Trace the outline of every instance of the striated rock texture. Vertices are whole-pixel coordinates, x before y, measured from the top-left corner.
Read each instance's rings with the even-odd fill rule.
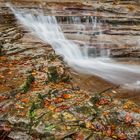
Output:
[[[136,140],[140,138],[140,109],[138,105],[129,100],[119,100],[113,96],[116,94],[123,93],[124,91],[104,81],[90,78],[82,81],[80,76],[72,73],[64,63],[62,58],[54,53],[50,45],[41,43],[41,41],[30,34],[21,24],[17,22],[14,16],[11,12],[5,5],[6,1],[0,0],[0,139],[5,140],[31,140],[35,139],[40,140],[71,140],[78,139],[83,140],[85,139],[90,140],[99,139],[103,140],[116,139]],[[135,62],[139,64],[140,42],[140,14],[139,1],[100,1],[73,1],[33,0],[20,0],[10,1],[19,8],[36,9],[43,9],[46,15],[55,15],[60,23],[65,34],[68,38],[81,43],[85,42],[92,46],[110,48],[112,57],[127,58],[130,60],[126,63],[133,63],[134,61],[131,62],[131,58],[137,58]],[[91,22],[97,17],[98,22],[101,26],[101,28],[94,28]],[[139,94],[132,95],[133,91],[129,96],[135,98],[139,101],[140,97]],[[85,29],[78,28],[81,21],[85,28]],[[101,31],[103,35],[99,35]]]
[[[16,0],[11,0],[12,3],[21,8],[33,8],[38,9],[43,8],[45,14],[49,15],[53,15],[57,16],[58,21],[60,21],[62,25],[63,30],[68,38],[71,39],[83,41],[83,40],[88,44],[92,46],[96,46],[98,47],[102,45],[103,47],[111,49],[111,57],[128,57],[139,58],[140,56],[140,2],[137,0],[114,0],[110,1],[106,0],[102,0],[98,1],[98,0],[93,1],[89,0],[86,1],[82,0],[71,1],[65,0],[42,0],[44,1],[36,0],[31,0],[33,1],[25,0],[20,1]],[[7,22],[11,23],[15,20],[12,14],[4,5],[4,0],[1,10],[5,10],[7,12],[1,12],[0,16],[4,19],[0,21],[1,22]],[[100,31],[98,28],[92,29],[93,24],[90,23],[92,22],[91,18],[94,18],[97,17],[97,24],[101,23]],[[73,23],[78,24],[81,22],[85,25],[85,30],[80,30],[73,25]],[[102,36],[98,36],[99,32],[102,32]],[[65,23],[70,23],[66,26]],[[77,21],[78,18],[78,23]]]

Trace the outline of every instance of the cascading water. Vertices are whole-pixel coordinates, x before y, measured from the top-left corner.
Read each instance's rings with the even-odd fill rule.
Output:
[[[140,66],[136,66],[124,64],[121,64],[112,60],[113,59],[102,57],[93,57],[89,56],[88,51],[89,53],[89,46],[84,46],[85,48],[84,49],[79,45],[65,38],[64,33],[63,33],[61,28],[58,23],[55,16],[46,16],[42,14],[31,14],[26,12],[22,10],[18,10],[10,6],[11,9],[15,15],[18,20],[24,25],[29,28],[30,31],[39,38],[46,43],[49,43],[53,48],[56,52],[58,54],[64,57],[64,60],[75,70],[82,73],[91,74],[102,78],[113,83],[127,86],[131,85],[132,87],[137,86],[135,87],[140,87]],[[72,20],[79,23],[80,21],[78,18],[74,19]],[[97,22],[95,23],[94,23],[93,27],[97,26]],[[97,20],[96,17],[95,20]]]

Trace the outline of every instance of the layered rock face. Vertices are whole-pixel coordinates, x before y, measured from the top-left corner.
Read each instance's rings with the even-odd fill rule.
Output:
[[[60,21],[64,32],[69,39],[76,40],[85,41],[88,45],[93,46],[99,47],[100,46],[111,49],[111,57],[130,57],[139,58],[140,56],[140,9],[140,5],[139,1],[135,1],[131,0],[127,1],[120,0],[116,1],[110,1],[104,0],[106,1],[89,1],[91,0],[84,1],[80,0],[74,1],[68,1],[56,0],[52,1],[46,0],[41,1],[37,0],[30,1],[26,0],[20,1],[13,0],[12,3],[21,8],[34,8],[39,9],[43,6],[44,13],[48,15],[53,15],[57,16],[58,21]],[[2,18],[7,19],[7,22],[11,22],[15,19],[8,9],[7,13],[1,13]],[[96,28],[93,28],[95,18],[97,18],[97,24],[100,24],[100,29]],[[83,31],[83,29],[79,29],[73,24],[77,24],[77,26],[82,23],[85,27]],[[3,10],[7,9],[3,4]],[[1,20],[2,23],[5,20]],[[103,34],[99,36],[99,33]]]
[[[139,139],[140,123],[140,109],[138,105],[131,101],[118,99],[113,96],[116,94],[121,94],[125,92],[124,97],[137,98],[138,102],[140,98],[139,94],[132,95],[134,92],[129,93],[109,83],[92,77],[83,79],[82,82],[80,76],[69,70],[66,64],[64,64],[63,59],[54,52],[50,45],[42,43],[39,39],[36,38],[16,20],[12,12],[5,6],[6,0],[0,0],[0,111],[0,139],[11,140],[30,140],[34,139],[43,140],[50,140],[54,139],[59,140],[87,139],[92,140],[97,139],[126,139],[130,140]],[[85,43],[93,48],[103,47],[111,50],[110,57],[124,58],[128,58],[127,63],[131,63],[131,57],[133,62],[139,64],[140,50],[140,18],[139,1],[126,0],[108,1],[73,0],[74,2],[66,0],[62,0],[58,1],[54,0],[10,0],[14,5],[19,8],[28,10],[34,12],[30,9],[44,10],[44,14],[49,15],[55,15],[63,30],[68,39],[71,39],[82,46]]]

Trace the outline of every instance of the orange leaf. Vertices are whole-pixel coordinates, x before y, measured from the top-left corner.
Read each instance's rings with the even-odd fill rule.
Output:
[[[20,93],[19,95],[18,93],[15,97],[18,99],[21,97]]]
[[[22,99],[20,100],[25,103],[29,102],[29,99],[27,98]]]
[[[60,98],[56,98],[54,101],[54,103],[57,103],[55,104],[63,102],[63,99],[59,97]]]
[[[32,72],[32,76],[33,74],[34,76],[37,75],[37,72]]]
[[[48,105],[48,110],[49,108],[52,112],[53,111],[55,110],[55,106],[50,105],[49,107]]]
[[[86,128],[93,128],[93,124],[90,122],[86,122]]]
[[[16,109],[22,109],[25,108],[19,105],[20,104],[15,104]]]
[[[103,115],[107,117],[109,114],[109,112],[103,112]]]
[[[65,99],[69,99],[72,98],[72,95],[70,94],[65,93],[61,96]]]
[[[46,99],[44,103],[47,108],[51,103],[51,102],[47,100]]]

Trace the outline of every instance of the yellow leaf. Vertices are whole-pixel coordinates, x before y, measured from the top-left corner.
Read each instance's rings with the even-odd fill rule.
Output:
[[[114,135],[115,136],[111,136],[113,137],[111,138],[118,139],[118,137]]]

